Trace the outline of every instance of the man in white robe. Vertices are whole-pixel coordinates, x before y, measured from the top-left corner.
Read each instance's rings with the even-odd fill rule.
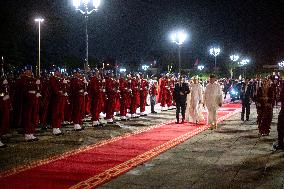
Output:
[[[198,78],[196,77],[193,78],[193,82],[194,83],[190,84],[190,91],[191,91],[187,99],[187,106],[186,119],[191,122],[193,122],[197,124],[203,119],[202,112],[202,107],[201,107],[203,92],[202,86],[199,82]]]
[[[204,104],[207,108],[208,112],[208,120],[207,118],[208,124],[212,125],[211,126],[211,129],[217,128],[217,114],[218,108],[222,106],[223,101],[223,97],[222,92],[220,85],[216,82],[216,76],[214,75],[210,75],[209,83],[206,87],[204,97]]]

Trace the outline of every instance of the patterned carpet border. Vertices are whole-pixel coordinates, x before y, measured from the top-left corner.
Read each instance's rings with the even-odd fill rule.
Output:
[[[178,145],[196,135],[209,128],[211,126],[209,125],[203,125],[205,126],[198,127],[192,131],[185,134],[181,136],[171,140],[142,154],[137,156],[136,157],[118,165],[99,174],[92,177],[73,186],[69,188],[72,189],[92,189],[101,185],[126,172],[135,167],[145,162],[174,147]],[[239,112],[240,110],[241,109],[237,109],[226,115],[219,118],[218,117],[218,122],[224,121],[226,119]]]

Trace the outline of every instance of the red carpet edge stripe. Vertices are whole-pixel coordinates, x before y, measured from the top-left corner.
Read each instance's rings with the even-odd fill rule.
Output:
[[[192,131],[185,134],[169,141],[144,153],[135,157],[135,158],[129,160],[103,172],[73,186],[69,188],[71,189],[91,189],[99,186],[124,173],[137,166],[149,160],[170,149],[187,140],[196,135],[209,128],[210,127],[209,125],[205,125],[197,128]],[[221,117],[218,119],[218,123],[226,119],[239,112],[240,110],[241,109],[237,109],[226,115]]]

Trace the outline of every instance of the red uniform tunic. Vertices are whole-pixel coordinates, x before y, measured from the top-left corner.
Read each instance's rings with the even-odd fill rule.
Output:
[[[64,86],[65,85],[63,81],[65,81],[60,77],[58,77],[52,76],[49,81],[50,91],[50,98],[49,100],[50,104],[49,109],[51,117],[50,120],[50,124],[52,128],[61,128],[61,124],[64,119],[64,118],[65,98],[63,97],[67,96],[67,92],[66,94]]]
[[[7,80],[3,78],[2,80],[0,77],[0,136],[1,136],[9,132],[9,127],[11,103],[9,94],[8,89],[8,82]]]
[[[107,99],[106,100],[106,119],[113,119],[114,115],[115,108],[116,104],[117,95],[116,86],[117,85],[114,79],[110,77],[106,77],[105,82],[105,87]]]
[[[140,93],[137,80],[135,79],[131,79],[129,85],[130,83],[130,88],[132,93],[131,98],[131,103],[130,112],[131,114],[135,114],[138,107],[139,107],[140,103]]]
[[[23,107],[22,108],[21,115],[21,125],[25,130],[25,134],[32,134],[35,132],[35,128],[38,127],[39,119],[39,103],[38,105],[39,99],[39,88],[37,84],[36,83],[37,80],[32,77],[24,76],[19,80],[20,84],[18,85],[21,89],[22,94],[22,104],[18,104]]]
[[[158,94],[158,103],[161,103],[161,106],[164,107],[165,107],[166,103],[166,96],[167,90],[166,86],[167,80],[165,78],[161,78],[159,79]]]
[[[168,79],[167,86],[167,91],[166,95],[167,93],[166,97],[167,105],[169,107],[173,105],[173,97],[174,83],[173,84],[172,80]]]
[[[90,111],[92,116],[92,121],[99,121],[99,117],[101,112],[103,112],[104,108],[104,102],[105,96],[103,87],[101,79],[100,79],[95,76],[93,77],[92,77],[90,81],[88,90],[89,96],[91,103],[91,107]]]
[[[127,109],[130,108],[130,98],[131,96],[128,88],[127,87],[127,82],[124,78],[120,78],[119,81],[120,98],[120,115],[122,116],[126,116],[127,112]]]
[[[65,101],[64,106],[65,106],[64,111],[64,121],[71,122],[72,120],[72,108],[73,110],[72,103],[72,98],[70,86],[71,88],[71,86],[69,78],[64,78],[68,81],[67,82],[64,86],[66,93],[67,91],[68,96],[64,96]]]
[[[145,109],[147,102],[148,88],[149,84],[148,86],[148,81],[144,79],[141,79],[140,84],[140,112],[145,112]]]
[[[85,84],[83,79],[78,78],[74,78],[72,80],[71,79],[70,88],[72,96],[71,95],[72,101],[72,120],[74,124],[81,124],[83,123],[83,119],[85,115]]]
[[[50,111],[48,111],[50,103],[49,100],[50,96],[49,83],[49,78],[45,77],[41,79],[42,85],[41,92],[42,96],[40,106],[39,112],[40,116],[40,120],[41,124],[46,125],[49,120],[47,120],[49,116],[48,113]]]

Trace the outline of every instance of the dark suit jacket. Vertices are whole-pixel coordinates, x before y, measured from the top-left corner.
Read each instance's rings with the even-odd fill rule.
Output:
[[[181,104],[185,103],[184,104],[186,103],[187,95],[188,94],[190,93],[189,87],[187,83],[182,83],[180,87],[179,83],[178,83],[176,84],[175,85],[173,98],[176,103],[183,103]],[[179,94],[182,92],[184,95]]]
[[[241,88],[241,91],[240,96],[241,100],[245,103],[249,103],[251,101],[249,100],[253,98],[253,86],[250,84],[247,85],[247,89],[245,92],[245,88],[246,86],[244,83]]]

